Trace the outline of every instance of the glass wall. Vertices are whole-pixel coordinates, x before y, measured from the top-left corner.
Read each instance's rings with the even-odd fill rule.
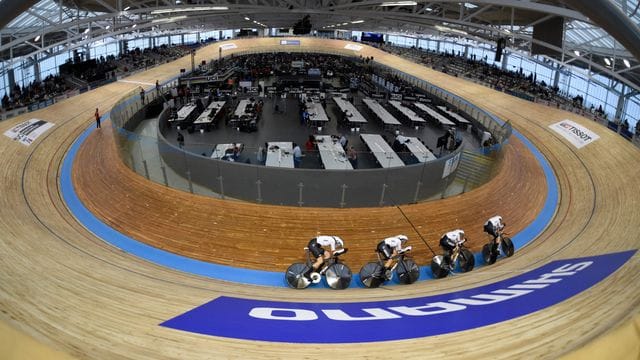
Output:
[[[558,86],[562,94],[573,97],[580,95],[584,98],[584,106],[588,108],[592,106],[597,109],[600,105],[611,120],[615,116],[619,98],[624,92],[630,92],[629,88],[604,76],[588,74],[586,70],[568,65],[560,71]],[[495,51],[490,44],[444,38],[421,38],[406,35],[388,34],[386,39],[394,45],[404,47],[416,47],[425,50],[437,51],[465,55],[471,59],[501,66],[501,62],[494,62]],[[507,70],[522,71],[525,75],[534,74],[537,81],[544,81],[547,85],[554,84],[556,69],[555,63],[541,56],[532,57],[518,52],[509,52],[507,56]],[[14,69],[15,82],[21,86],[27,85],[35,79],[33,66],[19,62],[11,66],[4,63],[0,85],[0,98],[8,89],[8,78],[5,69],[10,66]],[[52,57],[40,59],[40,79],[58,73],[58,67],[66,62],[69,57],[68,51]],[[118,56],[118,44],[116,39],[108,38],[92,44],[90,51],[91,59],[109,55]],[[636,96],[624,101],[620,119],[627,119],[631,125],[638,121],[640,99]],[[197,32],[183,35],[161,36],[155,37],[155,46],[170,44],[180,45],[183,41],[187,44],[196,42],[198,38]],[[233,30],[215,30],[200,33],[200,39],[205,40],[211,38],[218,40],[233,37]],[[148,38],[128,40],[128,48],[133,49],[137,47],[141,49],[149,47]],[[362,32],[352,30],[351,35],[359,39]]]
[[[141,50],[145,49],[149,47],[149,42],[148,38],[143,38],[145,39],[141,39],[129,40],[127,43],[128,49],[131,50],[138,48]]]
[[[194,34],[184,34],[184,44],[192,44],[197,42],[197,33],[192,33]]]
[[[4,97],[5,94],[9,95],[10,93],[8,88],[9,86],[8,80],[8,76],[4,70],[3,68],[2,76],[0,76],[0,98]]]
[[[160,36],[162,37],[157,37],[155,38],[155,42],[156,46],[168,45],[168,36]]]
[[[624,106],[624,110],[622,118],[623,120],[627,120],[632,128],[635,128],[637,122],[640,121],[640,95],[636,95],[627,99]]]
[[[174,36],[170,36],[170,41],[171,45],[178,45],[182,44],[182,35],[172,35]]]
[[[593,106],[596,110],[601,106],[608,118],[612,120],[615,116],[619,98],[622,96],[623,86],[615,81],[601,75],[589,74],[584,69],[567,65],[560,73],[558,86],[562,94],[573,97],[581,95],[584,101],[583,105],[587,108]],[[465,41],[458,42],[448,38],[435,39],[431,38],[418,38],[411,36],[392,34],[387,34],[387,41],[395,46],[406,47],[415,46],[424,50],[452,53],[456,55],[464,55],[466,50],[466,57],[498,66],[502,66],[501,62],[494,62],[495,50],[488,44]],[[555,62],[541,56],[531,56],[516,52],[507,52],[507,70],[519,72],[521,68],[526,76],[533,75],[538,82],[543,82],[553,86],[557,70]],[[638,99],[634,98],[627,100],[622,110],[621,119],[627,119],[631,125],[638,121]],[[352,32],[352,34],[360,34],[360,32]]]

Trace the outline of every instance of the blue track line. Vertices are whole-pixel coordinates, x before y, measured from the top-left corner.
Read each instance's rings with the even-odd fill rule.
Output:
[[[87,209],[78,197],[72,183],[72,170],[73,162],[81,145],[94,130],[91,125],[75,141],[64,158],[60,180],[62,196],[68,207],[77,220],[98,237],[112,245],[126,252],[143,259],[172,269],[220,280],[253,285],[277,287],[287,287],[283,273],[239,268],[200,261],[158,249],[135,240],[115,230],[103,222]],[[543,208],[533,222],[512,238],[516,249],[522,248],[535,238],[547,227],[554,215],[559,196],[557,180],[547,160],[531,142],[514,129],[512,134],[519,138],[535,156],[543,169],[547,185],[547,195]],[[422,280],[434,278],[429,266],[424,266],[420,268]],[[350,287],[362,287],[358,274],[354,274]],[[484,263],[482,253],[475,253],[477,267]],[[323,282],[312,287],[326,287]],[[105,113],[102,118],[107,118],[109,113]],[[126,102],[134,101],[134,96]],[[397,283],[397,278],[392,283]]]

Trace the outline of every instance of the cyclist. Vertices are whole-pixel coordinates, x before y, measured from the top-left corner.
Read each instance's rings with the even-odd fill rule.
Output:
[[[501,216],[497,215],[488,219],[484,225],[484,231],[493,237],[492,243],[494,242],[498,252],[499,252],[500,245],[502,240],[502,231],[506,225],[503,221]]]
[[[308,248],[310,252],[316,260],[305,276],[309,277],[312,272],[317,272],[321,267],[324,263],[326,259],[328,259],[333,255],[337,248],[344,248],[344,243],[342,239],[336,236],[328,236],[322,235],[311,239],[308,244]],[[330,251],[325,251],[324,247],[330,247]]]
[[[401,247],[408,241],[408,237],[405,235],[396,235],[385,239],[378,243],[376,251],[384,257],[385,260],[383,272],[388,281],[391,278],[392,274],[391,270],[394,264],[394,260],[397,255],[406,251],[411,250],[410,245],[405,248]]]
[[[460,245],[466,241],[466,237],[464,231],[459,229],[445,233],[440,241],[440,245],[444,252],[444,258],[448,261],[449,265],[449,270],[453,270],[455,266],[455,262],[458,256],[460,248]]]

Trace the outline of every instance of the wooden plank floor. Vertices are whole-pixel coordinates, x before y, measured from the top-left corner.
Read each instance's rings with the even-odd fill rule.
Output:
[[[495,180],[475,191],[440,201],[435,201],[401,207],[402,211],[395,207],[349,209],[303,208],[259,205],[204,197],[173,189],[151,182],[129,170],[118,157],[111,127],[106,127],[93,133],[79,151],[74,168],[75,187],[84,204],[108,225],[133,238],[168,251],[204,261],[257,269],[284,271],[292,263],[304,259],[302,249],[316,233],[341,235],[350,251],[345,261],[356,269],[375,258],[373,251],[379,240],[400,233],[409,235],[415,250],[413,254],[419,264],[428,264],[434,255],[417,235],[412,223],[431,248],[440,253],[438,242],[443,233],[458,227],[466,229],[470,247],[478,252],[489,239],[482,231],[483,222],[495,213],[500,213],[508,223],[510,231],[517,233],[535,218],[544,204],[546,187],[542,169],[533,156],[520,141],[514,138],[506,148],[506,153]],[[263,246],[273,240],[276,246]]]
[[[159,327],[159,323],[221,295],[280,300],[354,301],[431,295],[473,287],[510,277],[553,260],[639,248],[640,216],[634,210],[640,206],[640,151],[617,135],[588,120],[566,112],[533,104],[414,64],[366,46],[361,53],[439,85],[508,120],[540,149],[557,173],[561,200],[552,223],[539,238],[512,258],[463,276],[387,289],[357,289],[345,291],[270,289],[214,281],[166,269],[130,256],[104,243],[77,223],[60,198],[58,181],[61,161],[72,141],[89,125],[96,105],[104,111],[136,84],[115,83],[81,95],[48,108],[0,123],[0,132],[31,117],[53,122],[57,125],[29,148],[0,136],[0,309],[0,318],[14,328],[57,350],[82,358],[190,359],[205,358],[317,358],[327,346],[261,343],[203,336]],[[637,336],[604,335],[613,329],[633,333],[633,317],[638,318],[640,285],[637,279],[640,266],[637,253],[625,266],[596,286],[555,306],[520,318],[465,332],[400,342],[331,346],[341,358],[380,357],[394,347],[393,355],[414,358],[479,358],[555,358],[584,347],[592,355],[607,345],[611,358],[638,357],[628,350],[637,345]],[[547,128],[549,124],[568,118],[596,130],[601,139],[578,151]],[[113,164],[108,131],[91,138],[80,163]],[[191,59],[185,58],[131,77],[127,80],[152,83],[175,75],[180,68],[188,67]],[[302,38],[301,49],[346,53],[343,41]],[[425,221],[427,239],[433,239],[432,230],[449,227],[433,222],[433,217],[420,212],[420,205],[403,207],[410,219]],[[233,40],[239,51],[248,47],[267,49],[279,47],[279,39]],[[146,198],[168,191],[128,174]],[[367,217],[374,220],[390,214],[397,220],[397,209],[368,209]],[[196,61],[217,57],[219,43],[198,51]],[[314,232],[318,225],[302,218],[285,223],[285,227],[302,226]],[[358,247],[372,240],[355,234],[347,236]],[[506,156],[524,157],[515,141]],[[472,204],[494,200],[473,198],[475,191],[463,197]],[[403,230],[406,224],[391,223],[389,231]],[[228,208],[241,212],[241,203],[229,203]],[[122,176],[126,170],[116,166],[114,176]],[[348,221],[335,230],[348,230]],[[537,196],[519,188],[535,201]],[[288,245],[299,239],[287,236]],[[506,158],[504,164],[513,164],[516,160]],[[501,339],[486,346],[489,338]],[[525,165],[515,169],[537,170]],[[83,183],[82,190],[93,196]],[[508,174],[515,170],[501,169]]]

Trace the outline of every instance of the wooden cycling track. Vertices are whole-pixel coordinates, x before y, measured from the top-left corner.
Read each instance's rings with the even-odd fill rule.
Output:
[[[552,166],[559,183],[560,198],[553,221],[537,239],[509,259],[448,279],[380,289],[353,289],[337,292],[324,289],[299,291],[228,283],[182,273],[140,260],[105,243],[79,224],[62,201],[59,189],[60,164],[71,143],[91,122],[96,105],[104,112],[140,82],[147,83],[169,78],[191,63],[188,57],[127,78],[131,83],[117,82],[0,124],[1,132],[26,119],[40,118],[57,124],[29,148],[1,136],[0,265],[0,307],[2,320],[0,354],[44,358],[72,356],[83,358],[281,358],[320,357],[326,345],[274,344],[205,336],[163,328],[158,324],[221,295],[288,301],[364,301],[432,295],[473,287],[510,277],[553,260],[601,254],[639,248],[640,217],[634,211],[639,205],[640,151],[614,133],[577,115],[527,102],[420,66],[390,54],[366,46],[358,53],[425,79],[468,100],[510,122],[542,152]],[[184,254],[242,267],[280,269],[301,256],[300,249],[312,233],[333,233],[343,236],[353,250],[347,259],[354,269],[370,258],[374,242],[387,234],[409,233],[419,262],[423,265],[431,255],[420,243],[416,233],[395,207],[350,210],[291,208],[222,201],[174,191],[149,182],[123,167],[116,159],[110,129],[106,126],[91,135],[79,154],[73,176],[78,193],[103,220],[134,237]],[[556,358],[563,355],[576,358],[638,358],[640,283],[636,280],[640,269],[637,253],[623,267],[594,287],[550,308],[516,319],[465,332],[389,343],[331,345],[341,357],[388,357],[389,352],[410,358],[453,357]],[[479,230],[486,216],[500,211],[513,231],[523,228],[540,208],[542,188],[541,171],[515,138],[507,148],[498,176],[488,184],[461,197],[401,207],[433,247],[441,231],[458,226],[468,229],[475,247],[485,241]],[[169,206],[192,215],[203,209],[217,223],[215,227],[194,216],[194,223],[181,225],[183,234],[203,227],[212,233],[199,248],[171,246],[176,233],[168,233],[162,245],[153,233],[163,234],[168,209],[156,206]],[[548,128],[549,124],[569,118],[597,132],[601,138],[579,151]],[[303,38],[302,50],[347,53],[342,41]],[[250,48],[264,50],[279,48],[278,39],[233,40],[240,50]],[[197,51],[196,61],[217,57],[219,43]],[[275,238],[283,244],[260,257],[256,250],[264,247],[262,241]],[[221,246],[229,247],[228,253],[214,252]]]

